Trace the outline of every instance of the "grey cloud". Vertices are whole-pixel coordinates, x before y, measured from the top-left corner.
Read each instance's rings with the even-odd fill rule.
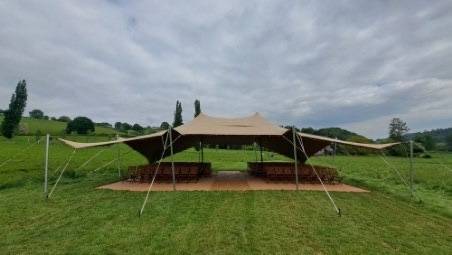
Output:
[[[414,130],[452,125],[452,116],[446,109],[452,109],[452,71],[452,33],[448,32],[452,26],[452,4],[448,1],[404,1],[390,2],[368,1],[283,1],[232,1],[222,2],[200,1],[128,1],[82,2],[5,1],[0,4],[0,108],[6,108],[11,92],[19,79],[26,78],[30,85],[30,99],[28,108],[39,108],[51,115],[86,115],[98,121],[124,121],[155,125],[165,120],[171,121],[176,99],[183,101],[185,120],[192,119],[194,99],[199,98],[205,112],[213,115],[232,116],[243,116],[259,111],[278,123],[320,127],[337,126],[347,127],[373,137],[384,136],[388,119],[392,116],[403,116]]]

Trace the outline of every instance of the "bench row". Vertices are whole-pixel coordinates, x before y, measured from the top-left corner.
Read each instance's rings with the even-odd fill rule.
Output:
[[[287,162],[248,162],[248,167],[250,175],[258,176],[266,178],[270,180],[281,181],[293,181],[295,178],[295,168],[293,163]],[[325,167],[319,166],[314,166],[316,173],[310,165],[299,164],[297,168],[298,177],[300,182],[319,183],[319,178],[326,183],[334,183],[340,181],[339,175],[336,169],[332,168]]]
[[[155,174],[155,176],[157,181],[172,181],[172,167],[170,162],[162,162],[159,167],[158,164],[159,163],[147,165],[133,166],[129,167],[129,180],[136,182],[151,182]],[[175,178],[177,182],[197,181],[201,177],[206,177],[211,175],[211,163],[181,162],[176,162],[175,165]]]

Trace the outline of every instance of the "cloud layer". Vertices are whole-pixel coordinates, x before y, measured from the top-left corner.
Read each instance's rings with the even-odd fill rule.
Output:
[[[70,115],[86,115],[98,121],[120,121],[137,122],[147,125],[159,125],[161,121],[171,121],[176,99],[182,100],[185,121],[192,119],[194,99],[200,98],[204,113],[222,116],[242,116],[260,112],[276,123],[318,127],[339,126],[373,137],[386,136],[388,120],[395,116],[404,118],[413,130],[452,126],[452,32],[452,3],[448,1],[349,1],[132,1],[1,1],[0,7],[0,108],[6,108],[11,94],[18,80],[26,79],[30,87],[28,109],[39,108],[51,116]]]

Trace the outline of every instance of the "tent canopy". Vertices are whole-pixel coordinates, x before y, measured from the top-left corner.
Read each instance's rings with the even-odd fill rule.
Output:
[[[292,130],[280,127],[271,123],[257,113],[251,116],[243,118],[225,118],[211,117],[202,113],[188,123],[172,129],[173,149],[175,153],[200,144],[237,145],[244,145],[251,144],[255,142],[268,149],[294,159],[292,139]],[[88,148],[113,145],[119,143],[124,143],[140,153],[147,158],[150,164],[160,159],[163,153],[164,157],[169,154],[169,150],[164,150],[164,146],[165,142],[168,138],[169,131],[165,130],[156,133],[130,138],[119,138],[113,141],[92,143],[79,143],[63,139],[59,139],[69,146],[78,149]],[[381,144],[369,144],[344,141],[321,136],[297,132],[296,134],[303,143],[307,156],[310,157],[332,143],[335,143],[370,149],[379,150],[398,144],[399,143]],[[307,160],[306,156],[299,150],[297,157],[303,162]]]

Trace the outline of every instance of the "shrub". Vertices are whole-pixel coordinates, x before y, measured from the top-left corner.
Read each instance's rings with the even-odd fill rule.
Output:
[[[93,122],[93,121],[86,117],[76,117],[76,118],[67,124],[66,133],[70,134],[71,133],[75,132],[78,134],[87,134],[90,132],[94,132],[95,130],[95,126]]]

